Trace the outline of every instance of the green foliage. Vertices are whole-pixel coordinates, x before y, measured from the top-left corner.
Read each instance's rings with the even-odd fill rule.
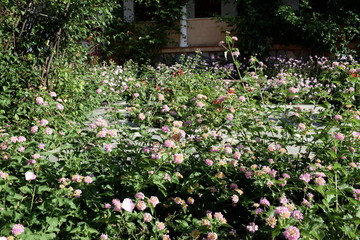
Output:
[[[122,17],[123,8],[118,8],[113,12],[114,18],[110,27],[105,30],[110,43],[106,49],[107,55],[111,58],[122,64],[131,59],[139,63],[144,63],[149,61],[159,54],[160,49],[170,42],[168,34],[170,32],[179,32],[179,24],[178,20],[182,17],[182,7],[186,4],[186,0],[177,1],[167,0],[157,1],[159,0],[143,1],[136,0],[137,6],[144,9],[142,13],[148,15],[146,20],[150,22],[144,22],[137,18],[136,11],[135,9],[135,21],[130,23],[123,20]]]
[[[52,89],[56,84],[50,81],[51,76],[55,70],[54,65],[58,66],[66,61],[69,64],[84,64],[90,50],[90,48],[84,48],[83,43],[86,39],[91,39],[91,45],[95,48],[103,41],[101,35],[101,29],[106,27],[107,23],[112,16],[111,12],[115,4],[109,0],[69,1],[65,0],[61,1],[46,0],[32,1],[20,1],[6,0],[0,2],[0,9],[1,13],[0,20],[2,23],[0,26],[0,84],[2,93],[0,99],[0,108],[5,109],[7,111],[13,111],[28,95],[29,89],[35,89],[40,86]],[[11,117],[11,113],[7,116]]]
[[[266,53],[271,44],[298,44],[312,51],[313,54],[350,54],[349,43],[358,43],[360,39],[360,16],[359,18],[360,7],[359,2],[354,2],[350,3],[344,0],[320,1],[315,1],[301,0],[298,9],[290,7],[280,0],[273,0],[264,2],[256,0],[238,0],[238,17],[227,19],[230,23],[235,25],[237,34],[240,40],[239,45],[245,56]]]

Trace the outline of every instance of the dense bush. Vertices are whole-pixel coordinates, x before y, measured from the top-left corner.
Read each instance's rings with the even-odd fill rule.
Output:
[[[66,83],[70,89],[76,88],[77,83],[71,81],[71,74],[67,73],[69,65],[78,66],[85,64],[91,47],[95,47],[102,41],[101,28],[105,27],[111,18],[111,11],[116,5],[113,1],[103,0],[77,1],[51,1],[47,0],[35,1],[22,0],[22,1],[5,0],[0,3],[0,47],[0,108],[8,113],[9,118],[27,114],[18,112],[17,106],[21,105],[23,100],[29,97],[29,89],[36,89],[40,86],[45,87],[50,90],[56,90],[57,85]],[[62,72],[61,76],[54,76],[54,71]],[[88,40],[88,47],[84,47],[85,40]],[[76,85],[71,86],[72,82]]]
[[[360,6],[358,2],[352,2],[340,0],[324,1],[318,1],[300,0],[298,8],[293,8],[280,0],[273,0],[264,2],[256,0],[237,0],[238,6],[238,17],[226,19],[235,26],[240,42],[239,46],[245,56],[256,54],[266,54],[271,44],[298,44],[308,49],[314,54],[326,55],[331,54],[351,54],[350,43],[357,44],[360,38],[360,17],[359,19]]]
[[[339,63],[323,59],[318,76],[310,81],[306,72],[298,73],[292,62],[281,62],[285,67],[275,66],[272,77],[264,76],[264,70],[270,67],[254,58],[249,59],[250,67],[241,76],[241,80],[222,80],[228,75],[222,71],[208,68],[196,58],[171,67],[161,66],[156,68],[128,63],[122,67],[106,66],[92,69],[78,77],[79,85],[76,91],[53,92],[46,89],[31,92],[21,105],[29,111],[26,118],[10,121],[1,120],[0,223],[0,235],[18,239],[225,239],[355,239],[360,234],[359,169],[359,106],[356,100],[359,94],[359,64],[353,61]],[[238,67],[236,50],[231,44],[237,38],[228,36],[224,45]],[[90,108],[101,105],[105,115],[92,117]],[[86,106],[88,115],[75,114]],[[126,99],[126,105],[107,104]],[[327,86],[330,74],[334,85]],[[333,105],[335,100],[342,108]],[[300,107],[299,103],[311,103]]]

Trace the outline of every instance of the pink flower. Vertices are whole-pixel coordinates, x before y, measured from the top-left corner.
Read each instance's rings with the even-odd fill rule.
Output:
[[[258,225],[257,225],[253,222],[249,223],[249,224],[246,228],[248,231],[253,233],[257,231],[258,231]]]
[[[271,226],[269,227],[274,228],[277,222],[277,221],[276,217],[272,216],[270,216],[270,217],[266,219],[266,225]]]
[[[324,178],[322,177],[316,177],[314,181],[316,185],[321,186],[326,184],[326,182]]]
[[[333,136],[334,138],[342,141],[342,139],[343,141],[345,137],[344,134],[336,132],[333,134]]]
[[[245,102],[246,100],[245,96],[239,96],[238,98],[240,102]]]
[[[13,224],[12,231],[11,230],[12,234],[16,236],[19,235],[24,232],[24,226],[21,224],[15,224],[14,226]]]
[[[54,92],[50,92],[49,95],[52,97],[56,97],[58,95]]]
[[[112,145],[110,144],[105,144],[105,148],[104,146],[106,152],[111,152],[112,150]]]
[[[104,234],[101,234],[100,239],[104,239],[104,240],[108,239],[108,235]]]
[[[143,221],[146,222],[150,222],[152,219],[152,215],[149,213],[144,213],[143,216]]]
[[[44,149],[45,148],[45,144],[44,143],[40,143],[38,146],[39,149]]]
[[[245,173],[245,177],[248,179],[250,179],[252,176],[253,172],[251,170],[247,170]]]
[[[140,211],[141,211],[145,210],[147,206],[145,202],[143,201],[138,201],[136,204],[136,208]]]
[[[84,183],[85,183],[89,184],[93,182],[93,178],[91,176],[88,176],[84,177]]]
[[[162,127],[161,130],[165,133],[169,132],[170,131],[170,127],[166,125]]]
[[[24,152],[25,151],[25,147],[24,146],[20,146],[17,150],[20,152]]]
[[[292,213],[292,217],[298,220],[304,219],[303,218],[303,214],[298,210],[296,210]]]
[[[171,178],[169,174],[167,173],[164,174],[164,179],[167,181],[171,181]]]
[[[6,142],[4,142],[1,144],[0,145],[1,150],[6,150],[8,147],[8,143]]]
[[[353,196],[355,199],[356,200],[360,201],[360,189],[354,189],[353,192]]]
[[[233,120],[234,116],[232,113],[228,113],[226,117],[227,120],[229,121]]]
[[[174,127],[182,127],[183,123],[182,121],[174,121],[173,124]]]
[[[232,195],[231,198],[233,203],[238,203],[239,199],[240,198],[236,195]]]
[[[145,197],[145,195],[141,192],[139,192],[135,194],[135,198],[140,199],[144,199]]]
[[[158,94],[158,99],[159,101],[163,101],[165,98],[163,94]]]
[[[111,204],[107,203],[105,205],[104,203],[104,208],[109,209],[111,208]]]
[[[10,136],[10,140],[13,144],[14,143],[18,142],[18,137],[16,136],[12,136],[11,138]]]
[[[56,108],[61,111],[64,110],[64,106],[62,104],[58,103],[57,105],[56,103]]]
[[[211,166],[213,165],[213,161],[209,159],[207,159],[204,161],[206,165]]]
[[[32,157],[33,159],[37,159],[43,157],[41,155],[37,153],[38,154],[33,154]]]
[[[180,164],[182,163],[184,159],[183,154],[174,154],[173,160],[175,162],[173,163]]]
[[[44,104],[44,99],[41,97],[36,97],[35,102],[36,100],[36,104],[40,105]]]
[[[162,236],[162,240],[171,240],[171,237],[167,234],[163,235]]]
[[[8,180],[9,174],[1,171],[0,171],[0,178],[2,178],[6,180],[7,178]]]
[[[122,209],[126,210],[124,211],[132,212],[134,210],[135,206],[135,205],[131,199],[127,198],[126,197],[123,201],[122,205]]]
[[[158,222],[156,225],[157,229],[160,230],[164,230],[166,227],[164,223],[162,222]]]
[[[107,135],[107,131],[108,130],[105,129],[101,130],[101,131],[97,133],[97,137],[101,138],[105,138]]]
[[[264,210],[261,208],[256,208],[254,211],[255,214],[258,215],[262,213],[263,213]]]
[[[294,226],[291,226],[287,228],[283,233],[284,237],[288,240],[298,240],[300,237],[300,232],[298,228]]]
[[[18,138],[18,142],[26,142],[27,139],[23,136],[19,136]]]
[[[237,160],[239,160],[241,158],[242,154],[240,152],[236,152],[233,154],[233,158]]]
[[[335,115],[334,118],[334,120],[341,120],[342,118],[342,116],[340,115]]]
[[[135,98],[139,97],[140,94],[138,93],[134,93],[133,96]]]
[[[171,111],[170,110],[170,108],[166,105],[164,105],[161,111],[162,113],[167,112]]]
[[[219,152],[219,148],[217,146],[213,146],[210,148],[210,152]]]
[[[36,179],[36,175],[32,172],[29,171],[25,173],[25,177],[26,181],[31,181]]]
[[[145,118],[145,114],[141,113],[138,115],[138,117],[140,120],[144,120]]]
[[[260,200],[260,204],[266,206],[270,206],[270,202],[266,199],[268,198],[261,198]]]
[[[30,133],[34,133],[33,134],[37,132],[38,130],[38,126],[32,126],[30,129]]]
[[[305,174],[301,174],[299,177],[299,179],[303,181],[308,183],[311,179],[311,174],[307,173],[303,173]]]
[[[170,140],[165,140],[164,144],[162,144],[166,147],[171,148],[175,148],[176,146],[174,141]]]
[[[156,207],[157,204],[159,204],[159,199],[155,196],[151,196],[148,201],[149,201],[150,204],[154,207]]]
[[[282,207],[278,207],[276,208],[274,213],[279,215],[281,217],[279,218],[286,219],[290,218],[291,214],[291,212],[287,207],[281,206]]]
[[[76,174],[72,176],[71,180],[75,182],[80,183],[82,182],[83,178],[81,175],[77,174]]]
[[[236,57],[240,56],[240,52],[239,51],[235,51],[231,53],[234,57]]]
[[[99,118],[95,120],[95,122],[96,126],[101,127],[107,127],[108,125],[106,121],[103,119]]]
[[[77,190],[74,190],[73,196],[79,198],[81,196],[82,192],[83,191],[79,189],[75,189]]]
[[[51,135],[53,132],[54,131],[50,128],[48,126],[45,130],[45,134],[47,135]]]
[[[360,139],[360,132],[352,132],[352,136],[356,139]]]
[[[217,240],[218,239],[218,235],[214,232],[210,232],[207,234],[207,238],[205,239],[210,240]]]
[[[304,130],[305,130],[306,126],[304,123],[299,123],[298,126],[299,129]]]
[[[200,108],[203,108],[205,105],[203,102],[199,101],[197,103],[196,101],[196,106]]]
[[[40,122],[41,127],[42,126],[46,126],[49,122],[48,120],[44,119],[43,118]]]
[[[298,88],[290,87],[288,90],[289,93],[294,94],[299,92],[299,89]]]
[[[120,200],[118,199],[113,199],[112,202],[113,206],[114,204],[114,209],[113,210],[118,212],[119,211],[121,210],[122,206],[122,204]]]

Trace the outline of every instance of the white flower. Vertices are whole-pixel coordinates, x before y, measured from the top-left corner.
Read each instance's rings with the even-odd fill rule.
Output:
[[[132,212],[134,210],[135,206],[135,205],[131,199],[127,198],[126,198],[123,200],[122,207],[125,211]]]
[[[25,177],[26,181],[36,180],[34,179],[36,179],[36,175],[32,172],[29,171],[25,173]]]

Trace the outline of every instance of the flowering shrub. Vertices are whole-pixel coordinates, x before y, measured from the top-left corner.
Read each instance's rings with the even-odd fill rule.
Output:
[[[223,71],[197,65],[197,60],[172,66],[142,67],[130,63],[122,67],[106,66],[93,69],[81,78],[82,90],[49,91],[45,88],[30,92],[22,108],[32,110],[27,117],[11,121],[1,118],[0,137],[1,168],[0,175],[0,236],[4,239],[248,239],[355,239],[359,234],[360,213],[359,110],[359,65],[354,60],[337,65],[327,59],[310,85],[311,71],[298,73],[296,67],[283,68],[272,76],[264,74],[271,66],[251,57],[246,71],[238,71],[239,79],[226,79]],[[229,36],[223,44],[228,52],[233,53],[232,42],[236,39]],[[90,110],[99,106],[107,113],[94,116]],[[239,68],[238,54],[227,54],[233,58],[235,67]],[[125,100],[127,105],[112,104]]]

